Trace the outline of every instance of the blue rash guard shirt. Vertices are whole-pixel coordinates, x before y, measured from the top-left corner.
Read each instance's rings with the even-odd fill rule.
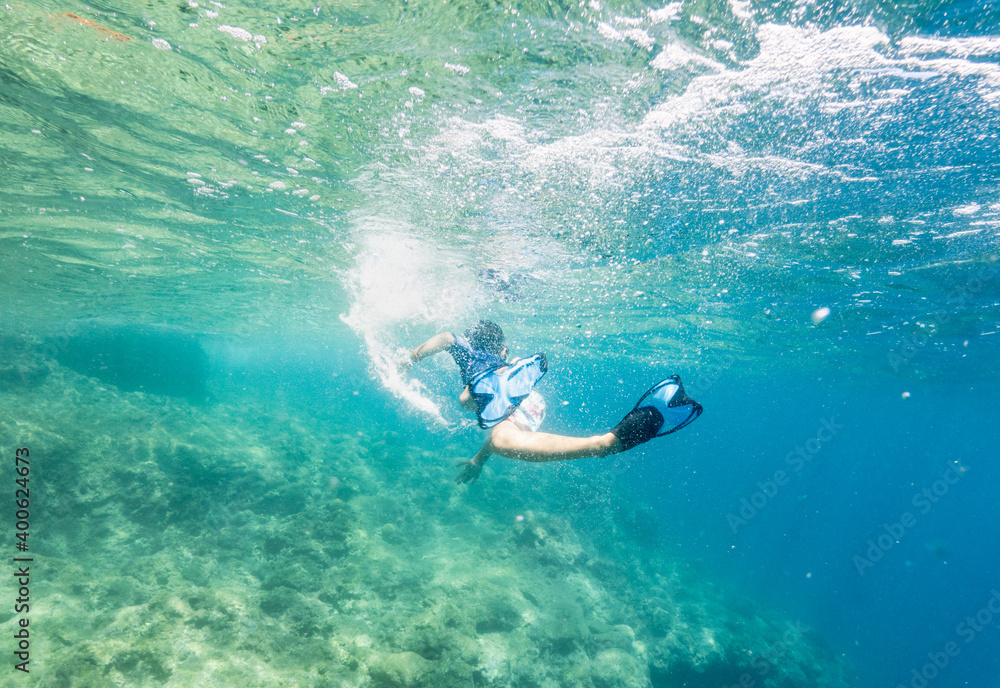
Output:
[[[468,385],[473,378],[484,372],[497,369],[507,365],[506,361],[498,355],[473,348],[471,344],[465,337],[452,333],[455,343],[447,348],[446,350],[453,358],[460,369],[461,378],[464,385]]]

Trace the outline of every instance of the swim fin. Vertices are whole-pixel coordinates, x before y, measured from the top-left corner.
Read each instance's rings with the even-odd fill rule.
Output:
[[[640,399],[636,405],[611,432],[620,440],[624,451],[650,440],[679,430],[693,421],[702,413],[702,406],[687,396],[679,376],[672,375],[649,389]]]

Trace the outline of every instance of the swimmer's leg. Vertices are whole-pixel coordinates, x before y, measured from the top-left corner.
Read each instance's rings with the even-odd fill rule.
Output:
[[[585,438],[570,437],[546,433],[525,431],[510,422],[502,422],[492,428],[489,440],[493,453],[508,458],[537,462],[542,462],[606,456],[623,451],[621,443],[615,435],[610,432]]]

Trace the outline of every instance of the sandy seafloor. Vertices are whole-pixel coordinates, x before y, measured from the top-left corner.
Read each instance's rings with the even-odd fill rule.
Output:
[[[61,366],[31,339],[7,337],[0,366],[0,447],[29,446],[32,459],[33,642],[30,678],[3,673],[2,685],[71,686],[372,686],[594,688],[683,686],[713,688],[749,681],[768,687],[847,685],[848,668],[813,631],[720,591],[711,581],[658,547],[655,518],[602,472],[557,470],[494,459],[471,490],[452,483],[453,462],[467,458],[465,450],[434,435],[417,447],[386,426],[360,421],[363,408],[329,408],[312,412],[270,399],[199,403],[123,389]]]

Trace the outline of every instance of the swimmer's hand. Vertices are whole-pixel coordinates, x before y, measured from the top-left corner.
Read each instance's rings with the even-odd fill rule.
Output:
[[[395,364],[397,370],[400,375],[407,375],[414,363],[412,356],[408,353],[401,356],[396,359]]]
[[[455,479],[456,483],[467,483],[472,484],[477,480],[482,470],[482,467],[491,456],[493,447],[488,437],[472,460],[459,462],[455,466],[464,466],[464,468]]]
[[[482,465],[475,462],[475,460],[458,462],[455,466],[464,466],[464,469],[455,477],[455,482],[459,484],[466,483],[471,484],[476,482],[482,471]]]

